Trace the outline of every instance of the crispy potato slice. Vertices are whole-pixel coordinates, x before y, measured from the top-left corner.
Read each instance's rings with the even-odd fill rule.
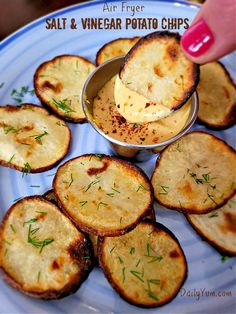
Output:
[[[0,264],[4,274],[4,279],[13,287],[20,291],[36,298],[49,299],[58,299],[75,292],[87,277],[92,267],[92,254],[90,246],[84,235],[76,229],[70,220],[61,213],[55,205],[38,196],[34,196],[24,198],[12,206],[6,214],[1,226],[0,233]]]
[[[97,262],[98,253],[97,252],[97,246],[98,236],[95,235],[90,233],[90,235],[88,232],[88,235],[90,239],[93,246],[94,254],[96,262]],[[43,197],[47,199],[49,201],[55,204],[56,206],[57,204],[58,206],[56,197],[53,190],[54,189],[51,189],[43,194]],[[147,213],[147,215],[143,218],[148,218],[154,221],[156,221],[155,211],[153,206],[151,206],[151,208]]]
[[[82,57],[74,55],[61,55],[40,65],[36,71],[34,77],[34,86],[36,94],[43,104],[50,108],[54,112],[65,120],[77,123],[87,122],[82,108],[81,99],[82,90],[85,82],[90,73],[95,69],[95,66],[88,60]]]
[[[8,106],[0,107],[0,141],[1,145],[0,150],[0,165],[1,165],[16,169],[25,173],[31,173],[42,172],[52,168],[63,159],[68,152],[71,139],[71,135],[69,127],[66,125],[64,121],[51,114],[44,108],[31,104],[22,104],[22,107]]]
[[[96,64],[97,66],[113,58],[127,54],[128,52],[140,38],[141,37],[134,37],[132,38],[120,38],[109,42],[102,46],[97,53],[96,58]]]
[[[196,231],[208,242],[218,250],[228,255],[232,255],[236,256],[236,194],[223,206],[215,210],[210,213],[201,215],[191,214],[186,216],[188,220]]]
[[[175,237],[169,230],[159,223],[148,221],[143,221],[135,229],[128,233],[119,237],[115,237],[99,238],[99,262],[108,280],[112,286],[120,295],[123,298],[130,303],[142,307],[157,307],[169,302],[175,297],[186,278],[187,274],[187,263],[183,252],[178,241]]]
[[[235,85],[225,67],[219,62],[215,61],[201,66],[201,71],[200,80],[199,84],[197,88],[199,99],[199,105],[198,120],[203,124],[209,127],[216,128],[226,128],[231,126],[236,123],[236,90]]]
[[[206,213],[223,205],[233,196],[236,191],[236,172],[232,170],[236,168],[236,154],[234,150],[224,142],[218,138],[210,134],[203,132],[193,132],[184,136],[179,140],[169,146],[161,153],[152,176],[152,181],[155,196],[159,203],[169,208],[178,210],[186,213],[201,214]]]
[[[80,229],[87,232],[102,236],[113,236],[123,234],[135,227],[142,217],[144,217],[149,210],[153,200],[153,192],[151,184],[145,174],[138,168],[130,163],[117,158],[103,155],[84,155],[68,161],[59,168],[55,176],[53,183],[53,188],[60,205],[65,213],[69,216]]]
[[[155,32],[148,35],[139,40],[136,45],[132,48],[126,56],[120,71],[120,77],[123,83],[130,89],[148,98],[151,102],[159,104],[171,109],[178,109],[187,101],[195,90],[199,80],[199,66],[187,59],[181,50],[180,43],[180,37],[178,33],[172,33],[164,31],[166,32]]]

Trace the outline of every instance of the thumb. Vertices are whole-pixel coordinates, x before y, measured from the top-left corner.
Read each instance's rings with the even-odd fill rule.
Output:
[[[181,45],[184,52],[188,58],[195,62],[200,64],[209,62],[217,59],[233,51],[236,47],[236,19],[235,21],[236,4],[236,0],[207,0],[201,7],[192,24],[185,32],[181,39]]]

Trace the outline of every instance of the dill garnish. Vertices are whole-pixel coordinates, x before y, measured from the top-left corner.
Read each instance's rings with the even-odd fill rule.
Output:
[[[70,175],[70,181],[63,181],[63,183],[67,183],[69,188],[72,184],[74,180],[73,177],[72,172]]]
[[[88,201],[83,201],[83,200],[79,202],[81,204],[82,208]]]
[[[138,267],[139,264],[141,260],[139,259],[135,266]]]
[[[135,248],[133,247],[132,246],[129,252],[131,255],[135,253]]]
[[[218,205],[218,203],[214,200],[214,196],[209,194],[210,193],[207,193],[208,197],[214,204]]]
[[[113,246],[113,247],[110,251],[111,254],[115,248],[115,246]]]
[[[120,194],[121,192],[117,190],[114,188],[112,188],[113,192],[114,190],[115,192]]]
[[[15,155],[14,153],[9,160],[8,162],[11,163]]]
[[[226,255],[221,255],[221,262],[223,263],[231,257]]]
[[[160,284],[160,280],[156,279],[149,279],[148,282],[153,284],[158,285]]]
[[[47,133],[49,132],[44,131],[43,133],[38,135],[33,135],[29,137],[34,137],[37,142],[42,145],[42,137],[49,134]]]
[[[57,124],[55,125],[62,126],[66,127],[66,124],[63,124],[59,121],[55,123]]]
[[[2,241],[9,245],[13,244],[8,241],[4,239]]]
[[[39,282],[41,274],[41,272],[39,270],[37,277],[37,281]]]
[[[136,191],[137,192],[140,190],[148,191],[147,190],[141,183]]]
[[[95,180],[91,182],[86,188],[85,192],[86,192],[94,185],[100,182],[100,180]]]
[[[142,273],[137,271],[131,270],[130,273],[141,281],[144,282],[144,280],[140,277],[142,274]]]
[[[211,214],[207,217],[210,218],[218,217],[218,213],[216,212],[215,212]]]
[[[115,194],[113,193],[106,193],[106,195],[110,197],[114,197]]]
[[[98,210],[101,205],[106,206],[108,206],[108,204],[103,202],[99,202],[97,208]]]
[[[22,129],[20,128],[16,128],[11,125],[7,126],[4,122],[2,126],[3,126],[4,133],[6,134],[11,133],[9,132],[16,133],[18,132]]]
[[[0,84],[0,88],[2,88],[4,86],[5,82],[3,82]]]
[[[10,227],[13,232],[16,233],[14,226],[11,224],[10,223]]]
[[[176,147],[176,149],[178,152],[182,152],[182,150],[180,148],[180,144],[178,143]]]
[[[150,280],[147,280],[148,289],[145,289],[145,291],[147,291],[149,297],[157,301],[159,300],[155,294],[151,291]]]
[[[44,215],[48,214],[46,213],[48,212],[41,211],[36,211],[34,212]]]
[[[29,173],[31,169],[31,167],[28,162],[24,164],[23,172],[22,177],[23,177]]]
[[[147,243],[146,248],[146,250],[147,254],[143,256],[150,258],[152,259],[148,261],[148,263],[152,263],[158,261],[160,262],[163,258],[162,256],[151,255],[150,253],[152,249],[153,253],[154,251],[151,247],[150,243]]]
[[[123,267],[122,270],[122,282],[126,281],[125,280],[125,267]]]
[[[168,194],[168,190],[169,188],[170,187],[161,185],[161,189],[163,189],[159,192],[157,193],[160,195],[167,195]]]
[[[34,94],[34,90],[30,90],[29,87],[30,86],[22,86],[20,91],[18,91],[15,89],[12,90],[11,95],[12,96],[14,96],[13,99],[14,100],[19,104],[21,104],[25,95],[30,94],[32,97]]]
[[[158,261],[160,262],[163,258],[162,256],[148,256],[152,258],[149,262],[148,260],[148,263],[152,263]]]
[[[26,224],[30,224],[36,222],[38,219],[36,217],[31,219],[27,221],[26,220],[23,224],[23,228]]]
[[[30,187],[35,188],[39,188],[41,186],[39,185],[30,185]]]
[[[55,240],[53,239],[47,238],[41,241],[34,235],[39,231],[40,228],[38,228],[32,229],[32,224],[29,225],[28,234],[28,243],[29,243],[36,247],[36,248],[40,248],[39,254],[40,253],[41,253],[44,247],[50,244]]]
[[[124,263],[121,257],[119,255],[118,257],[120,264],[123,264]]]
[[[53,104],[55,105],[57,109],[59,109],[63,111],[67,114],[69,114],[73,112],[75,112],[75,110],[74,110],[67,104],[66,103],[66,99],[62,100],[64,101],[60,100],[58,101],[54,99],[52,99]]]

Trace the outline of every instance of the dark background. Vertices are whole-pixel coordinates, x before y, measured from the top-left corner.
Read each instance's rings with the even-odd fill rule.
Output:
[[[80,0],[0,0],[0,41],[21,27],[30,22],[36,19],[53,11],[60,9],[64,7],[83,2],[86,0],[78,1]],[[200,3],[204,2],[204,0],[185,0]]]
[[[28,23],[38,18],[51,12],[62,8],[68,6],[78,3],[84,2],[85,1],[73,0],[0,0],[0,40],[1,40],[19,28]]]

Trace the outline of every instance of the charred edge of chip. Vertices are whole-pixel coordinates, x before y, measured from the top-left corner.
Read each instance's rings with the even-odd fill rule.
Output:
[[[105,237],[99,237],[98,240],[98,254],[99,264],[103,271],[107,279],[115,291],[119,294],[121,298],[125,300],[129,303],[138,307],[146,308],[150,308],[159,307],[164,305],[168,303],[174,299],[180,290],[187,278],[188,274],[188,267],[186,257],[182,248],[178,240],[174,234],[166,227],[160,223],[153,221],[149,219],[147,219],[142,222],[142,224],[146,224],[151,225],[155,228],[157,232],[160,230],[166,232],[176,243],[182,254],[184,263],[184,270],[185,270],[182,282],[180,283],[179,287],[176,291],[169,299],[154,303],[151,305],[145,305],[134,302],[134,300],[129,298],[125,296],[123,290],[116,284],[112,278],[111,274],[106,266],[106,264],[103,258],[103,246],[106,239]]]
[[[235,251],[229,250],[222,246],[221,246],[214,241],[214,239],[211,239],[206,236],[202,231],[202,230],[195,225],[191,220],[191,219],[188,214],[184,214],[184,215],[186,219],[190,224],[197,234],[205,241],[210,245],[215,248],[218,252],[228,255],[232,256],[236,256],[236,249]]]
[[[129,168],[129,170],[136,171],[142,176],[146,183],[149,187],[150,195],[150,202],[144,210],[142,214],[137,218],[135,222],[124,228],[119,229],[111,231],[106,231],[102,230],[98,231],[91,227],[87,226],[76,219],[71,215],[70,215],[65,207],[61,201],[55,187],[58,173],[62,167],[71,162],[78,159],[85,157],[95,157],[96,159],[96,154],[85,154],[78,157],[73,158],[69,160],[64,163],[58,168],[56,173],[54,177],[52,185],[58,205],[63,212],[73,223],[78,229],[86,233],[92,234],[98,236],[117,236],[122,235],[134,229],[137,224],[145,217],[150,209],[151,204],[153,204],[154,196],[154,192],[153,187],[145,172],[142,169],[128,161],[125,161],[119,158],[102,154],[100,155],[101,160],[109,162],[115,161]]]
[[[169,209],[178,211],[184,214],[199,214],[199,215],[208,213],[223,206],[227,203],[229,199],[233,197],[233,196],[236,192],[236,186],[235,188],[232,192],[229,197],[223,199],[223,202],[215,206],[210,207],[200,212],[191,208],[183,208],[182,205],[178,206],[172,206],[169,204],[164,202],[154,194],[154,199],[161,205],[168,208]],[[236,152],[232,146],[231,146],[225,141],[207,132],[203,131],[193,131],[182,136],[181,140],[182,139],[192,134],[205,134],[211,137],[215,140],[223,143],[229,150],[235,154],[236,154]],[[152,183],[152,181],[154,174],[162,159],[165,152],[169,147],[170,146],[166,146],[160,153],[156,161],[155,167],[150,179]]]
[[[66,148],[65,151],[60,158],[53,163],[47,166],[34,169],[35,168],[30,168],[28,172],[26,173],[39,173],[44,172],[53,168],[59,164],[69,152],[71,141],[72,135],[71,137],[71,132],[70,128],[66,125],[65,126],[68,131],[68,136],[69,140]],[[18,111],[23,110],[26,108],[36,108],[42,110],[48,114],[48,116],[53,116],[58,119],[61,123],[65,124],[61,117],[56,116],[53,112],[50,112],[41,106],[33,104],[27,103],[23,103],[20,107],[16,107],[14,108],[18,108],[16,110],[14,109],[13,111]],[[24,172],[24,167],[19,167],[21,166],[14,165],[14,162],[8,162],[1,160],[0,161],[0,165],[6,167],[11,168],[17,170],[21,172]],[[8,105],[6,107],[11,110],[14,106]],[[6,108],[4,107],[0,107],[0,109],[2,108]]]
[[[41,196],[44,198],[48,201],[52,203],[58,207],[59,209],[60,210],[61,210],[56,199],[56,197],[53,189],[51,189],[47,191]]]
[[[138,36],[134,36],[136,37],[126,38],[118,38],[104,44],[98,51],[96,55],[96,59],[95,62],[96,66],[98,66],[102,64],[99,60],[101,54],[105,48],[111,44],[118,42],[122,40],[128,41],[132,43],[132,41],[139,40],[140,40],[140,37]]]
[[[73,123],[86,123],[87,121],[86,117],[82,118],[73,118],[62,114],[49,103],[42,97],[39,86],[38,85],[39,73],[43,68],[49,64],[54,62],[59,59],[63,58],[64,59],[74,57],[79,59],[90,65],[95,65],[87,59],[81,56],[76,55],[64,54],[65,55],[60,55],[55,57],[52,59],[46,61],[40,65],[39,66],[36,70],[34,74],[33,80],[35,92],[36,95],[39,99],[44,107],[46,107],[49,112],[52,112],[57,116],[61,118],[65,121],[67,121]]]
[[[225,117],[225,119],[222,124],[212,124],[203,119],[198,116],[197,119],[197,123],[204,125],[210,129],[215,130],[223,130],[228,128],[231,127],[236,124],[236,103],[234,103],[231,109]],[[234,82],[230,74],[224,65],[219,61],[215,61],[215,63],[216,63],[223,69],[224,73],[229,81],[230,84],[236,89],[235,83]]]
[[[124,59],[121,64],[120,69],[119,75],[121,79],[121,74],[123,70],[128,62],[135,54],[137,49],[139,49],[139,46],[145,45],[149,40],[154,40],[158,38],[174,38],[179,44],[181,38],[180,34],[176,32],[162,31],[156,31],[141,38],[131,49],[126,55]],[[177,110],[181,108],[190,98],[194,92],[195,92],[200,79],[200,67],[197,63],[193,63],[192,71],[192,75],[191,75],[193,83],[192,87],[184,93],[180,102],[176,104],[177,105],[171,109],[176,110]]]
[[[156,217],[155,210],[153,206],[152,204],[148,212],[147,211],[145,217],[143,217],[143,220],[150,219],[154,221],[156,221]]]

